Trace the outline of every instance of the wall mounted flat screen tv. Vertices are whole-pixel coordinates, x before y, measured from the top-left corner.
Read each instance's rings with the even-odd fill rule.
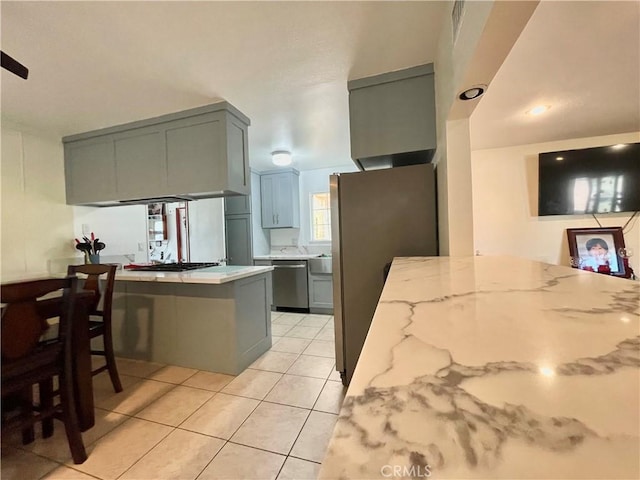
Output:
[[[603,147],[543,153],[539,153],[539,189],[538,216],[557,215],[573,215],[640,211],[640,143],[630,143]]]

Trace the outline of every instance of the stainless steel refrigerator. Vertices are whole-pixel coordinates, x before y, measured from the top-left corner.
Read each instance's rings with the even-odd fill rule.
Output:
[[[435,173],[432,164],[422,164],[388,169],[330,175],[334,308],[336,347],[336,369],[341,373],[343,384],[348,385],[352,376],[385,282],[385,269],[396,256],[438,256],[438,244]]]

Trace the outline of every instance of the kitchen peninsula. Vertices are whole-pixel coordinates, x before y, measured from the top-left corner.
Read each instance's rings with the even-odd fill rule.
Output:
[[[231,266],[216,266],[184,272],[121,271],[117,273],[113,304],[113,336],[114,348],[118,356],[139,359],[235,375],[239,373],[271,347],[271,267]]]
[[[588,479],[640,478],[640,282],[512,257],[413,257],[394,260],[319,475],[324,479],[418,478],[497,479]]]

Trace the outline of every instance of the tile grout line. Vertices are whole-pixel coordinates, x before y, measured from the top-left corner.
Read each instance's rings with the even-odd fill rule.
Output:
[[[193,431],[185,428],[181,428],[181,424],[182,425],[197,412],[202,409],[204,405],[212,399],[218,394],[223,392],[220,390],[218,391],[214,391],[212,397],[206,401],[189,415],[181,422],[171,430],[167,436],[163,437],[158,443],[147,452],[143,455],[118,477],[119,478],[123,475],[135,465],[140,462],[143,458],[161,442],[165,439],[174,431],[179,429],[180,430],[206,436],[211,438],[215,438],[223,441],[224,442],[220,448],[207,464],[203,468],[198,474],[195,478],[199,478],[206,469],[222,450],[229,441],[229,439],[225,439],[211,435],[203,434],[205,433]],[[241,424],[240,427],[246,420],[255,410],[259,406],[261,402],[259,401],[258,403]],[[148,421],[162,425],[167,425],[157,422],[150,420],[142,419],[140,420]],[[203,389],[200,388],[200,390],[211,392],[211,390]],[[237,428],[230,437],[234,435],[237,431]],[[231,381],[222,387],[225,388]],[[185,379],[183,383],[187,381],[189,379]],[[248,397],[240,397],[243,398],[250,398]],[[162,396],[161,397],[155,400],[159,400]],[[196,387],[190,387],[193,388],[198,388]],[[239,397],[241,396],[235,395]]]
[[[172,388],[138,410],[134,413],[122,413],[114,410],[110,410],[100,407],[94,407],[94,408],[124,416],[128,418],[114,428],[95,440],[89,445],[92,445],[107,435],[113,432],[124,425],[128,420],[133,419],[143,421],[171,428],[171,430],[142,455],[132,464],[121,473],[117,478],[120,478],[127,472],[137,464],[171,434],[180,428],[179,427],[186,419],[181,422],[178,426],[170,425],[160,422],[135,416],[154,403],[160,400],[166,395],[182,384],[174,384],[172,383],[159,381],[159,382],[173,385],[173,388]],[[184,382],[200,371],[199,369],[196,372],[183,381]],[[210,390],[200,389],[214,394],[211,398],[218,392],[211,392]],[[188,418],[203,406],[197,408],[194,412],[187,417]],[[147,377],[143,377],[142,379],[153,380]],[[192,432],[203,435],[201,432]],[[186,429],[180,429],[184,431],[190,431]],[[87,473],[80,470],[77,471]],[[155,371],[150,373],[151,374],[155,373]],[[205,436],[212,437],[210,435]]]
[[[261,399],[241,423],[234,431],[230,436],[229,434],[229,439],[225,439],[225,442],[215,455],[211,459],[204,467],[196,477],[196,480],[198,479],[224,448],[227,444],[232,443],[231,439],[244,424],[260,405],[262,402]],[[249,447],[244,445],[242,446]]]
[[[228,442],[249,448],[253,448],[286,457],[277,475],[280,474],[287,458],[291,457],[317,464],[320,464],[314,461],[290,455],[290,453],[293,449],[309,419],[312,411],[318,411],[324,413],[331,413],[314,409],[322,392],[330,380],[331,371],[327,377],[323,378],[287,373],[291,367],[302,355],[320,358],[333,358],[316,355],[305,354],[304,351],[295,354],[296,358],[285,372],[274,372],[270,370],[261,370],[253,367],[253,370],[280,374],[280,379],[270,388],[262,399],[258,399],[251,397],[224,392],[222,391],[230,382],[217,391],[188,385],[184,385],[184,383],[200,372],[207,372],[202,370],[197,370],[179,383],[151,378],[150,376],[164,368],[172,365],[163,365],[144,376],[133,375],[123,372],[120,374],[141,380],[150,380],[165,384],[172,385],[173,387],[136,411],[132,413],[123,413],[97,406],[94,408],[107,412],[115,413],[122,416],[127,417],[123,422],[101,436],[96,438],[90,445],[94,444],[104,437],[120,427],[131,418],[164,426],[172,429],[156,443],[122,473],[117,477],[119,478],[137,464],[171,434],[177,430],[187,431],[224,441],[220,449],[198,475],[198,478]],[[281,405],[307,410],[307,416],[291,447],[286,455],[268,450],[231,441],[231,439],[246,422],[249,418],[262,403]],[[188,419],[219,393],[259,401],[255,407],[244,420],[237,429],[235,429],[228,440],[194,431],[189,430],[181,427]],[[167,424],[160,422],[135,416],[154,403],[160,400],[169,393],[175,390],[177,386],[183,386],[213,393],[213,395],[176,426]],[[307,408],[293,405],[266,400],[266,398],[282,379],[284,375],[297,376],[305,378],[313,378],[323,380],[323,384],[311,408]],[[61,463],[57,460],[26,450],[17,448],[27,453],[30,453],[62,466],[81,472],[95,478],[101,478],[89,473],[66,466],[66,463]],[[298,337],[286,337],[289,338],[299,338],[305,340],[309,340],[309,345],[305,346],[305,350],[314,340],[325,341],[316,339],[315,336],[311,339]],[[328,323],[328,321],[321,327],[307,327],[324,329]],[[298,321],[298,324],[291,326],[291,329],[296,326],[300,326]],[[293,353],[291,352],[279,352],[282,353]],[[43,475],[51,473],[50,471]],[[134,384],[139,383],[137,380]]]
[[[282,374],[281,378],[273,385],[252,411],[230,437],[227,443],[237,444],[243,446],[247,448],[256,448],[260,450],[263,450],[259,448],[234,442],[232,440],[233,436],[238,432],[254,412],[264,403],[274,403],[272,402],[268,402],[264,400],[275,387],[279,382],[284,374]],[[290,407],[303,409],[308,411],[307,415],[304,422],[294,440],[287,454],[284,455],[284,456],[285,458],[281,466],[276,475],[276,479],[280,474],[284,466],[289,455],[300,435],[311,413],[311,409],[304,409],[304,408],[287,405],[285,405]],[[279,455],[283,455],[278,452],[271,452],[267,450],[264,450],[271,453],[275,453]],[[301,354],[298,354],[296,358],[292,364],[299,358]]]
[[[174,427],[170,431],[157,442],[148,450],[143,454],[132,464],[127,468],[119,475],[115,478],[119,479],[124,475],[144,458],[170,435],[178,428]]]

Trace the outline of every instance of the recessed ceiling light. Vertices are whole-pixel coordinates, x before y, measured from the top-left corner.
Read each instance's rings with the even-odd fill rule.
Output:
[[[286,151],[273,151],[272,154],[272,161],[275,165],[280,166],[286,166],[292,164],[292,157],[290,152]]]
[[[464,101],[476,99],[485,93],[487,86],[485,85],[475,85],[461,92],[458,97],[459,99]]]
[[[556,371],[552,368],[547,366],[544,366],[539,368],[539,372],[544,376],[547,377],[551,377],[555,376]]]
[[[610,148],[617,150],[625,148],[628,145],[626,144],[617,144],[615,145],[614,145]]]
[[[547,105],[537,105],[525,113],[529,115],[536,116],[542,114],[549,110],[551,107]]]
[[[559,156],[555,158],[555,160],[560,161],[564,160],[564,157],[560,156]]]

